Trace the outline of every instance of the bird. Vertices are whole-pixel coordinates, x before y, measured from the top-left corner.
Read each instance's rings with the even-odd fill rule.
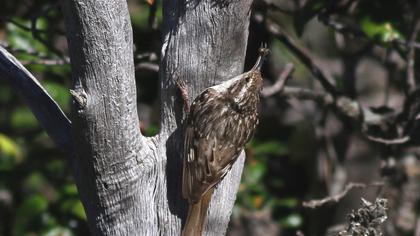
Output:
[[[184,133],[183,156],[182,193],[183,198],[187,200],[189,207],[187,218],[182,232],[182,236],[201,236],[204,229],[207,211],[214,188],[226,175],[232,167],[247,142],[252,138],[258,123],[258,108],[260,100],[259,95],[262,89],[263,83],[261,68],[269,51],[267,47],[263,46],[259,50],[259,56],[254,66],[249,71],[234,77],[220,84],[207,88],[194,99],[189,109],[186,120],[186,127]]]

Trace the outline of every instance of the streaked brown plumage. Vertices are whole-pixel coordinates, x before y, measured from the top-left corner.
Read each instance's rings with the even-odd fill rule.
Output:
[[[259,94],[263,83],[260,70],[268,49],[261,47],[259,57],[255,65],[250,71],[235,77],[221,84],[209,88],[202,92],[192,103],[187,120],[184,143],[182,196],[190,203],[187,220],[183,232],[183,236],[198,236],[202,234],[208,206],[215,185],[221,181],[231,168],[244,146],[251,138],[258,122],[258,114]]]

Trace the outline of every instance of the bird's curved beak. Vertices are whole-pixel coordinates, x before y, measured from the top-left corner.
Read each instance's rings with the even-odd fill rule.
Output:
[[[255,64],[251,70],[254,71],[260,71],[264,62],[266,58],[269,53],[269,50],[266,45],[263,44],[259,49],[258,52],[259,52],[259,56]]]

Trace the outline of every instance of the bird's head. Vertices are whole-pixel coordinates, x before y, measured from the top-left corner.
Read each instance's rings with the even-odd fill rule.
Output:
[[[258,95],[262,88],[263,84],[263,79],[261,73],[261,68],[269,52],[268,48],[262,46],[259,50],[259,56],[255,64],[251,70],[234,78],[238,78],[227,88],[229,94],[233,97],[234,101],[240,105],[243,103],[247,103],[248,99],[254,95]]]
[[[216,91],[230,98],[239,106],[246,106],[250,99],[252,99],[258,95],[262,88],[263,80],[261,74],[261,68],[269,51],[267,47],[261,47],[259,50],[259,56],[255,64],[251,70],[228,80],[221,84],[211,87]]]

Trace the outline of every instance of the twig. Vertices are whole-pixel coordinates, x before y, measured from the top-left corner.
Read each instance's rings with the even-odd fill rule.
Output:
[[[309,89],[295,87],[285,86],[282,90],[281,95],[289,98],[296,98],[302,100],[312,100],[324,106],[334,105],[335,111],[339,112],[354,121],[358,123],[359,126],[363,127],[367,124],[366,120],[361,120],[360,118],[365,116],[365,109],[356,101],[350,99],[346,97],[339,97],[338,99],[334,100],[332,96],[326,93],[321,92],[317,92]],[[366,132],[363,128],[361,133],[371,141],[387,145],[397,145],[406,143],[410,141],[410,136],[406,136],[389,139],[374,136]],[[386,119],[384,116],[380,118]]]
[[[379,143],[387,145],[394,145],[408,143],[406,142],[410,141],[410,137],[409,136],[405,136],[400,138],[389,139],[385,139],[380,137],[375,137],[366,133],[367,132],[363,132],[363,134],[370,140]]]
[[[49,58],[36,51],[36,50],[32,48],[20,49],[13,48],[11,47],[5,42],[0,41],[0,46],[1,46],[10,52],[16,54],[25,54],[36,57],[38,59],[32,60],[28,60],[20,61],[21,64],[26,65],[31,65],[35,64],[40,65],[49,65],[47,66],[54,65],[63,65],[68,64],[70,63],[70,59],[68,57],[64,57],[59,59],[55,59]]]
[[[269,19],[266,19],[265,24],[267,31],[284,43],[303,63],[319,81],[328,94],[314,92],[309,90],[296,88],[291,90],[286,87],[283,90],[282,95],[289,96],[294,96],[303,99],[309,99],[321,102],[325,105],[333,104],[336,110],[355,121],[362,127],[365,121],[363,118],[365,109],[361,105],[359,102],[348,97],[340,95],[340,93],[330,81],[332,80],[328,75],[315,61],[310,55],[307,49],[298,45],[294,40],[281,29],[279,25]],[[377,137],[374,137],[364,132],[362,132],[369,140],[388,145],[395,145],[405,143],[411,139],[407,136],[403,136],[402,138],[388,139],[390,140]],[[257,22],[262,23],[264,20],[263,16],[257,14],[253,17]]]
[[[154,63],[145,62],[141,62],[143,63],[140,63],[135,66],[135,70],[137,71],[138,70],[146,70],[154,72],[158,72],[159,70],[159,65]]]
[[[320,103],[325,106],[333,105],[333,108],[335,108],[335,111],[340,113],[351,119],[361,125],[363,121],[361,118],[363,117],[363,109],[360,103],[356,101],[344,96],[336,97],[338,98],[333,98],[330,94],[326,93],[313,91],[305,88],[299,88],[286,86],[281,94],[288,97],[294,97],[299,99],[308,100],[313,100]]]
[[[43,57],[40,53],[33,48],[31,47],[25,47],[25,49],[18,48],[14,48],[9,45],[8,42],[2,41],[0,41],[0,46],[4,48],[10,52],[15,54],[18,53],[22,53],[37,57]]]
[[[143,52],[145,53],[140,53],[135,55],[135,59],[137,60],[141,60],[146,59],[149,61],[154,61],[158,60],[158,57],[156,53],[154,52]]]
[[[272,21],[267,18],[265,23],[267,31],[277,38],[282,42],[294,53],[319,81],[326,91],[330,93],[334,98],[340,94],[336,89],[332,82],[333,80],[312,58],[309,53],[307,49],[303,47],[298,45],[288,34],[281,29],[279,25]],[[256,21],[261,23],[265,19],[261,16],[256,15],[255,18]]]
[[[14,20],[3,16],[4,17],[0,17],[0,21],[6,22],[10,23],[23,30],[27,31],[31,31],[32,29],[29,27]],[[35,29],[40,33],[48,33],[48,31],[47,30]]]
[[[285,86],[281,94],[282,95],[288,97],[292,97],[303,100],[313,100],[317,102],[321,103],[324,105],[329,105],[333,103],[333,99],[329,94],[321,92],[319,92],[304,88],[293,87],[289,86]]]
[[[62,58],[63,58],[63,53],[51,45],[45,40],[40,36],[40,33],[47,33],[50,31],[46,30],[41,30],[36,28],[36,19],[31,20],[31,27],[25,26],[25,25],[15,21],[11,19],[2,19],[2,20],[10,23],[23,30],[31,32],[34,39],[35,39],[41,43],[59,57]]]
[[[34,38],[59,57],[63,59],[64,57],[63,52],[62,52],[56,48],[46,40],[42,38],[40,34],[49,33],[50,31],[51,30],[47,30],[37,29],[36,25],[38,17],[43,15],[47,15],[48,11],[54,8],[60,6],[56,3],[44,9],[39,13],[36,13],[30,20],[30,27],[29,27],[24,24],[22,24],[9,18],[4,17],[0,17],[0,20],[3,21],[8,22],[22,29],[23,30],[31,32],[31,33],[33,37]],[[58,34],[65,34],[62,32],[55,32]]]
[[[358,37],[367,38],[367,36],[363,31],[358,28],[348,25],[333,19],[328,15],[328,16],[321,14],[318,17],[318,18],[321,22],[327,26],[328,26],[333,29],[333,30],[342,34],[346,34],[352,36]]]
[[[407,47],[407,45],[410,44],[406,41],[402,39],[396,39],[394,42],[403,47]],[[415,49],[420,49],[420,42],[419,42],[414,41],[410,43]]]
[[[339,33],[366,39],[372,41],[363,31],[358,28],[348,25],[345,24],[336,20],[335,20],[328,16],[319,15],[318,19],[324,24]],[[401,39],[396,39],[391,42],[396,44],[405,48],[407,48],[409,44],[410,43],[405,40]],[[418,42],[412,41],[411,45],[416,49],[420,49],[420,43]]]
[[[294,67],[293,63],[288,63],[280,74],[276,82],[271,86],[264,87],[261,93],[263,97],[268,97],[283,90],[285,83],[290,74],[293,72],[294,68]]]
[[[30,30],[34,39],[38,40],[41,43],[51,51],[59,57],[62,58],[64,57],[63,53],[59,50],[53,45],[48,42],[48,41],[41,37],[40,32],[36,27],[37,18],[33,18],[32,20],[31,18],[31,26]]]
[[[330,203],[337,203],[348,194],[348,192],[355,188],[366,188],[367,186],[366,184],[360,183],[351,183],[347,184],[343,191],[335,195],[327,197],[322,199],[316,200],[304,201],[302,204],[303,207],[314,209]],[[373,183],[372,186],[381,186],[384,184],[382,183]]]
[[[66,65],[70,63],[68,58],[64,59],[45,59],[39,58],[39,59],[32,61],[22,61],[20,62],[24,65],[44,65],[48,66],[61,65]]]
[[[349,183],[344,189],[344,190],[337,194],[332,196],[327,197],[322,199],[316,200],[304,201],[302,204],[303,207],[310,208],[314,209],[329,203],[336,203],[338,202],[347,195],[349,191],[355,188],[365,188],[366,186],[365,184],[359,183]]]

